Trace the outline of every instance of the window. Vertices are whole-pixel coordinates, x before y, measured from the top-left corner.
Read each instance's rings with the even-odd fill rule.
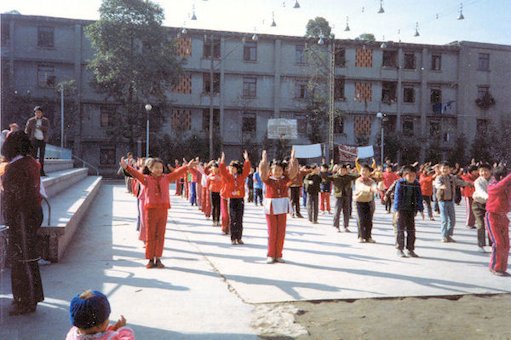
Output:
[[[301,81],[296,81],[295,86],[295,98],[299,98],[303,99],[307,97],[308,91],[308,86],[307,81],[303,81],[299,80]]]
[[[100,165],[110,165],[114,166],[116,165],[118,161],[116,157],[116,152],[115,148],[109,147],[103,147],[101,148],[100,149]]]
[[[489,71],[489,67],[490,55],[487,53],[479,53],[479,59],[478,66],[478,70],[483,71]]]
[[[340,67],[345,67],[346,61],[345,50],[344,48],[336,47],[335,48],[335,53],[334,58],[335,66]]]
[[[430,93],[430,100],[431,104],[441,104],[442,100],[442,93],[441,89],[433,88]]]
[[[431,70],[435,70],[437,71],[441,70],[441,55],[434,55],[436,54],[432,55],[432,59]]]
[[[441,132],[440,123],[439,121],[431,121],[430,124],[430,136],[432,137],[436,137],[440,136]]]
[[[408,103],[414,103],[415,101],[415,92],[413,87],[405,87],[403,90],[403,102]]]
[[[256,114],[254,113],[244,113],[242,119],[242,132],[246,133],[247,132],[256,132]]]
[[[481,100],[485,98],[489,92],[489,86],[478,86],[478,99],[482,99]]]
[[[1,46],[6,46],[9,44],[10,40],[10,27],[9,22],[2,22],[1,25]]]
[[[104,105],[100,107],[100,126],[103,127],[111,127],[113,124],[114,117],[115,111],[115,107],[110,105]]]
[[[397,51],[383,51],[383,57],[382,66],[385,67],[396,67],[397,65]]]
[[[337,116],[337,117],[334,118],[334,133],[336,134],[340,134],[344,133],[344,121],[342,117]]]
[[[256,96],[257,82],[257,78],[255,77],[244,77],[243,80],[243,97],[248,98],[255,98]]]
[[[476,125],[477,123],[476,130],[477,134],[486,134],[488,130],[488,120],[484,119],[477,119]]]
[[[220,91],[220,73],[213,73],[213,86],[211,87],[210,73],[203,73],[203,93],[208,93],[212,90],[213,93],[218,94]]]
[[[416,67],[416,61],[415,54],[413,53],[405,53],[404,56],[404,69],[415,69]]]
[[[395,82],[382,82],[382,99],[381,99],[383,103],[390,104],[396,101],[396,93],[397,83]]]
[[[253,41],[248,41],[244,43],[243,54],[243,60],[246,61],[255,62],[257,59],[257,42]]]
[[[295,45],[295,63],[298,64],[304,64],[306,63],[305,52],[305,46],[303,45]]]
[[[403,120],[402,128],[404,136],[413,136],[414,134],[414,124],[413,119],[405,119],[407,120]]]
[[[48,48],[54,47],[54,27],[40,26],[38,28],[38,47],[50,47]]]
[[[221,47],[221,43],[220,38],[210,37],[206,38],[205,39],[203,45],[203,57],[206,58],[211,58],[211,56],[216,59],[220,58]]]
[[[173,109],[171,115],[171,126],[173,130],[178,131],[187,131],[191,129],[191,110],[187,109]]]
[[[302,134],[302,135],[307,133],[307,121],[306,116],[302,115],[295,115],[295,117],[297,121],[297,130],[298,134]]]
[[[210,115],[210,110],[209,108],[205,108],[202,112],[202,118],[203,116],[202,125],[202,130],[205,131],[209,131]],[[218,109],[213,109],[213,122],[214,130],[218,131],[220,126],[220,110]]]
[[[344,100],[345,98],[344,87],[345,89],[345,79],[343,78],[335,78],[334,89],[334,99],[337,100]]]
[[[56,83],[55,68],[53,65],[45,64],[41,64],[37,66],[37,73],[38,85],[41,87],[51,88],[55,87]]]

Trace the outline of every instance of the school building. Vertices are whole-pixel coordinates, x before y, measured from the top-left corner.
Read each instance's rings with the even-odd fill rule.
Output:
[[[487,128],[489,122],[511,113],[511,46],[462,41],[439,45],[335,39],[323,45],[332,62],[324,66],[332,84],[328,96],[337,113],[333,118],[332,137],[335,144],[360,145],[374,144],[377,150],[382,126],[385,134],[396,134],[405,141],[418,144],[420,161],[424,159],[429,144],[435,142],[446,153],[454,147],[457,137],[463,134],[470,144],[477,133]],[[267,139],[267,121],[272,118],[288,118],[297,120],[298,139],[290,140],[289,144],[307,144],[310,124],[307,108],[307,79],[311,76],[308,47],[318,42],[304,37],[258,34],[256,40],[252,33],[188,29],[169,27],[168,32],[176,41],[179,55],[186,58],[185,72],[178,85],[168,89],[168,97],[173,104],[169,112],[160,112],[167,120],[159,133],[172,135],[177,133],[209,138],[209,114],[213,112],[215,127],[219,133],[213,142],[226,152],[228,158],[240,156],[243,148],[248,145],[259,151]],[[53,140],[60,141],[60,95],[56,86],[63,81],[75,81],[76,91],[64,99],[73,103],[73,115],[65,125],[65,144],[75,155],[99,168],[103,176],[117,171],[119,158],[128,151],[127,145],[111,143],[105,132],[114,105],[92,89],[88,82],[92,76],[86,65],[95,54],[83,30],[91,21],[51,17],[31,16],[10,13],[1,15],[1,44],[2,130],[14,119],[23,124],[32,112],[14,117],[9,114],[25,104],[27,108],[43,103],[53,125]],[[144,151],[145,134],[140,136],[137,153]],[[325,129],[324,144],[328,143],[329,132]]]

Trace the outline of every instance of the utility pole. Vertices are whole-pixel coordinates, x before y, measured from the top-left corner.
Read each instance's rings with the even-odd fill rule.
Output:
[[[60,101],[61,107],[60,109],[61,113],[61,140],[60,147],[63,148],[64,148],[64,86],[61,82],[59,87],[60,93]]]
[[[334,97],[335,93],[335,83],[334,79],[335,75],[335,42],[333,36],[331,39],[330,63],[329,64],[330,68],[329,73],[329,108],[329,125],[328,134],[329,160],[334,159],[334,121],[335,101]]]
[[[214,79],[213,81],[214,73],[214,36],[210,34],[210,71],[209,75],[210,79],[209,104],[209,158],[210,160],[214,158],[213,136],[214,122],[213,98],[214,96]]]

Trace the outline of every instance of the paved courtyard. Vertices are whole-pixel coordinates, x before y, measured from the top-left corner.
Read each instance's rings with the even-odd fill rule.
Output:
[[[249,203],[245,209],[243,246],[231,246],[229,237],[221,234],[220,228],[212,226],[197,209],[180,198],[172,196],[163,262],[168,266],[162,270],[144,268],[143,248],[135,230],[136,201],[121,185],[105,182],[97,198],[61,262],[41,268],[46,298],[34,315],[12,318],[7,315],[11,295],[8,269],[0,274],[0,339],[62,339],[69,328],[68,305],[74,294],[90,288],[104,291],[109,297],[112,307],[112,320],[124,314],[130,325],[141,339],[256,339],[256,332],[251,326],[254,308],[263,303],[304,300],[379,298],[384,297],[506,293],[511,292],[511,280],[490,275],[487,266],[490,255],[477,252],[475,231],[464,227],[464,206],[457,207],[457,222],[454,237],[458,243],[440,243],[439,221],[418,221],[416,251],[421,258],[400,258],[396,256],[390,215],[378,203],[374,221],[373,236],[377,244],[360,244],[356,242],[356,220],[350,220],[351,233],[339,233],[331,226],[332,216],[321,215],[319,224],[313,225],[302,219],[289,219],[284,252],[285,264],[266,264],[266,225],[262,209]]]

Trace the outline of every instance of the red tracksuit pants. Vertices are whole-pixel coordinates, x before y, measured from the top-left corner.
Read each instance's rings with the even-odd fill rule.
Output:
[[[320,209],[321,211],[325,211],[325,210],[329,212],[331,211],[330,200],[331,193],[329,192],[321,192],[320,195]]]
[[[509,221],[506,214],[502,213],[503,214],[487,212],[486,215],[486,227],[492,242],[492,251],[489,266],[490,270],[501,272],[507,272],[508,259],[510,250],[509,229]]]
[[[146,239],[146,259],[152,259],[155,257],[161,257],[163,252],[164,243],[168,212],[168,209],[164,208],[147,208],[145,213]]]
[[[268,230],[268,252],[267,256],[273,258],[281,258],[282,254],[285,236],[286,228],[286,224],[287,214],[268,215],[267,213],[266,217]]]
[[[209,191],[207,187],[202,187],[202,192],[201,209],[203,212],[206,218],[209,218],[211,215],[211,204],[210,195]]]
[[[229,212],[228,200],[222,197],[221,200],[220,210],[221,214],[221,219],[222,231],[226,234],[230,233],[229,232],[229,227],[230,223]]]

